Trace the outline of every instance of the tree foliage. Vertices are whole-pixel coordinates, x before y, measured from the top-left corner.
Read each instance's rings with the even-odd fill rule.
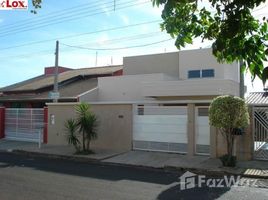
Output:
[[[248,126],[249,122],[249,118],[248,109],[246,104],[244,100],[238,97],[231,96],[227,95],[223,96],[220,96],[215,98],[210,105],[209,110],[209,117],[210,125],[211,125],[218,128],[226,140],[228,157],[231,158],[233,154],[234,138],[235,140],[236,133],[238,128],[244,128]]]
[[[32,0],[33,10],[30,11],[35,14],[38,12],[36,10],[41,8],[42,0]]]
[[[225,62],[229,63],[242,60],[244,63],[244,69],[248,69],[254,79],[256,75],[264,81],[268,78],[267,73],[263,73],[264,68],[264,62],[267,61],[268,51],[268,27],[266,18],[259,20],[254,17],[252,13],[253,9],[257,7],[267,0],[210,0],[206,1],[198,0],[152,0],[154,6],[165,5],[162,14],[163,23],[161,24],[161,28],[166,30],[172,37],[176,39],[175,45],[179,49],[187,44],[192,44],[194,38],[202,38],[202,40],[212,40],[213,42],[212,49],[213,53],[217,58],[219,62]],[[206,2],[211,7],[203,6]]]

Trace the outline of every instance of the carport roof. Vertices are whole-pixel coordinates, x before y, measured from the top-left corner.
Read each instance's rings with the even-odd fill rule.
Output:
[[[246,98],[246,100],[247,104],[252,105],[268,105],[268,92],[252,92],[248,94],[250,95]]]

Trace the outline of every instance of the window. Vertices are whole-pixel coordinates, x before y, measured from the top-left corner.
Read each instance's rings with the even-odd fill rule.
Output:
[[[208,108],[198,108],[198,116],[208,116]]]
[[[213,77],[215,76],[214,71],[214,69],[204,69],[202,70],[189,70],[188,73],[188,78],[204,78]]]
[[[137,115],[144,115],[144,105],[138,105]]]
[[[214,69],[205,69],[203,70],[202,71],[202,76],[203,78],[210,77],[214,77]]]
[[[200,77],[201,73],[200,75],[200,70],[189,70],[188,73],[188,78],[200,78],[201,76]]]

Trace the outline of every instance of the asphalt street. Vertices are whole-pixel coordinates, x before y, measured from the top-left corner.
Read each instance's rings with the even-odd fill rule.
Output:
[[[268,198],[267,180],[258,180],[254,186],[243,185],[236,187],[230,187],[212,188],[204,186],[202,187],[195,187],[191,189],[182,190],[180,185],[179,178],[184,172],[166,172],[162,170],[155,170],[120,166],[102,165],[98,163],[89,163],[38,157],[34,157],[3,152],[0,152],[0,200],[56,200],[74,200],[86,199],[93,200],[98,199],[121,200],[137,200],[156,199],[160,200],[195,199],[207,200],[214,199],[245,199],[263,200]]]

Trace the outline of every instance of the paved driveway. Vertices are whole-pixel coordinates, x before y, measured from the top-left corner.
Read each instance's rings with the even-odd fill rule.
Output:
[[[38,143],[31,142],[19,141],[15,141],[11,140],[1,139],[0,142],[0,150],[12,150],[17,149],[22,150],[28,148],[38,148]]]

